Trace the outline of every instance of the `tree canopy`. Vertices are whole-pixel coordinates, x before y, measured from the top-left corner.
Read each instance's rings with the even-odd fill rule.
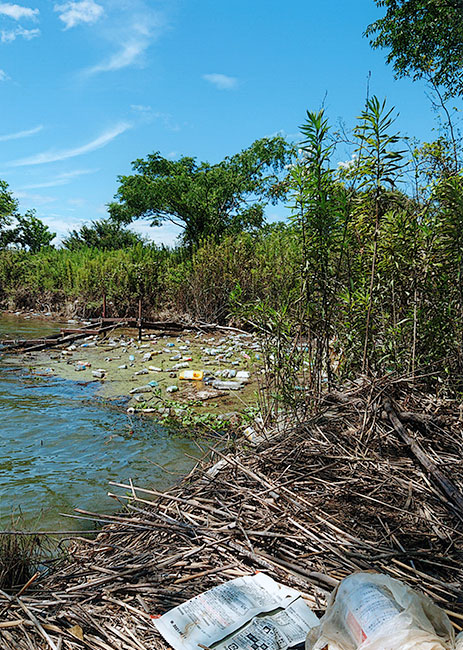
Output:
[[[51,232],[48,227],[40,219],[36,217],[34,210],[29,210],[23,216],[19,212],[19,205],[17,199],[14,198],[6,182],[0,179],[0,249],[11,245],[16,245],[34,252],[38,252],[43,246],[48,246],[56,234]]]
[[[138,218],[149,218],[155,227],[169,221],[183,228],[183,242],[189,245],[197,243],[204,237],[211,235],[219,237],[225,233],[254,229],[262,225],[265,205],[269,202],[275,203],[284,196],[285,186],[280,176],[292,157],[294,148],[280,136],[256,140],[250,147],[214,165],[205,162],[197,163],[194,157],[182,157],[177,160],[168,160],[156,152],[132,163],[134,175],[118,177],[120,185],[115,197],[118,201],[108,205],[111,218],[120,223],[129,223]]]
[[[102,250],[114,250],[131,247],[141,243],[145,243],[145,239],[140,235],[124,227],[119,223],[107,219],[93,221],[88,225],[84,224],[79,230],[72,230],[69,234],[63,241],[64,247],[70,250],[77,250],[86,247],[94,248]]]
[[[14,237],[14,234],[12,230],[7,227],[11,225],[13,218],[17,215],[18,207],[18,202],[12,195],[8,188],[8,184],[4,181],[0,179],[0,248],[3,248],[13,241]]]
[[[48,226],[35,216],[34,210],[27,211],[25,215],[16,215],[17,226],[13,231],[14,235],[13,242],[30,251],[33,253],[37,252],[43,247],[49,246],[56,235],[56,233],[50,231]]]
[[[422,78],[428,79],[435,85],[445,88],[448,96],[463,95],[463,0],[375,0],[378,7],[386,7],[386,15],[368,26],[366,35],[372,37],[371,43],[374,48],[383,47],[390,50],[386,60],[391,63],[397,76],[411,76],[415,79]]]

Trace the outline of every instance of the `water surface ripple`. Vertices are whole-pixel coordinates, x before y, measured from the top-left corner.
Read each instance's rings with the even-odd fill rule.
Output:
[[[59,512],[71,513],[74,507],[105,512],[118,506],[106,496],[109,480],[125,482],[130,478],[144,487],[151,486],[161,489],[175,481],[175,476],[187,472],[193,463],[184,453],[197,453],[197,448],[190,440],[174,437],[162,426],[152,420],[128,417],[123,409],[103,403],[94,397],[97,385],[92,382],[87,384],[53,377],[30,375],[26,369],[14,364],[11,358],[0,359],[0,529],[10,529],[11,513],[21,510],[28,525],[37,525],[36,519],[40,516],[38,527],[44,529],[83,528],[82,522],[61,518]],[[0,317],[0,340],[8,333],[14,338],[49,334],[52,327],[18,319]],[[173,473],[166,473],[158,465]]]

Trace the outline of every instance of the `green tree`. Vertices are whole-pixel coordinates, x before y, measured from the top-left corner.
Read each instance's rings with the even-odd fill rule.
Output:
[[[134,175],[118,177],[120,185],[115,197],[119,201],[109,204],[109,213],[114,220],[127,224],[138,218],[149,218],[153,227],[168,221],[183,228],[183,241],[189,245],[198,243],[202,238],[210,236],[220,237],[224,234],[255,229],[262,225],[265,205],[269,202],[275,203],[285,195],[285,185],[281,177],[283,170],[292,158],[293,148],[280,136],[255,141],[249,148],[214,165],[205,162],[197,163],[195,158],[183,157],[175,161],[166,159],[157,152],[132,163]]]
[[[11,225],[13,217],[17,216],[18,202],[14,198],[8,188],[8,184],[4,181],[0,179],[0,248],[3,248],[13,241],[15,235],[13,230],[8,228]]]
[[[30,210],[23,216],[18,214],[16,217],[18,224],[14,231],[14,242],[34,253],[38,252],[42,248],[50,245],[56,234],[50,231],[48,226],[35,216],[35,210]]]
[[[84,225],[78,230],[73,230],[63,241],[64,247],[70,250],[78,250],[87,247],[103,250],[115,250],[132,247],[138,244],[144,244],[145,240],[142,236],[124,227],[119,223],[109,219],[93,221],[88,225]]]
[[[387,62],[392,64],[397,77],[411,76],[415,79],[423,78],[431,81],[433,85],[445,88],[449,96],[461,95],[463,91],[463,0],[375,0],[378,7],[386,7],[386,15],[367,26],[366,35],[372,37],[371,44],[374,48],[388,48]]]

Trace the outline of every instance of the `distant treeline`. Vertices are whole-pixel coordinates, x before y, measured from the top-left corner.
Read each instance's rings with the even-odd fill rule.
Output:
[[[231,301],[238,287],[248,301],[259,301],[262,296],[273,297],[273,303],[278,306],[280,297],[287,296],[299,284],[300,264],[298,257],[297,234],[289,227],[280,224],[274,227],[267,227],[255,235],[245,233],[227,237],[218,242],[212,238],[203,242],[192,251],[184,248],[168,249],[140,243],[132,247],[118,250],[103,250],[85,247],[74,251],[50,248],[35,254],[17,250],[0,250],[0,293],[3,297],[2,305],[18,309],[38,309],[61,312],[72,310],[80,317],[101,316],[102,298],[106,294],[108,317],[136,316],[139,296],[143,298],[144,316],[154,317],[163,311],[209,322],[225,323],[230,319],[233,308]]]

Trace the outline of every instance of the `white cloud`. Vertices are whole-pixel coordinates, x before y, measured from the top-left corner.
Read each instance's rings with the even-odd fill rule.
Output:
[[[36,19],[39,13],[39,9],[33,9],[15,4],[7,3],[0,3],[0,14],[5,15],[15,20],[19,20],[23,18],[26,18],[34,20]]]
[[[30,40],[40,35],[40,30],[36,28],[37,29],[25,29],[21,27],[17,27],[16,29],[12,30],[2,30],[0,33],[0,41],[3,43],[9,43],[14,41],[18,37],[22,37],[27,40]]]
[[[149,3],[144,0],[119,1],[106,5],[107,19],[98,33],[100,41],[105,40],[110,44],[112,53],[101,61],[83,71],[83,75],[90,76],[101,73],[116,71],[131,66],[143,64],[145,55],[148,49],[159,37],[166,27],[166,21],[163,13],[152,8]]]
[[[217,88],[221,90],[230,90],[236,88],[238,83],[238,79],[219,73],[212,73],[210,74],[204,74],[202,78],[214,85]]]
[[[52,151],[44,152],[25,158],[13,161],[8,165],[15,167],[43,164],[60,161],[78,156],[100,149],[108,144],[118,136],[130,128],[132,126],[127,123],[120,123],[113,128],[105,132],[97,138],[86,144],[76,148],[59,151]]]
[[[18,199],[23,200],[21,201],[31,202],[35,205],[42,205],[49,204],[56,201],[57,199],[56,197],[46,196],[39,194],[33,194],[25,192],[19,191],[15,191],[14,196]]]
[[[0,142],[2,142],[19,139],[25,138],[36,134],[43,130],[43,125],[38,126],[31,129],[4,135],[0,135]]]
[[[0,69],[0,82],[9,80],[10,78],[6,73],[4,70]]]
[[[150,40],[147,34],[143,34],[144,30],[140,30],[136,28],[133,34],[128,41],[123,44],[120,50],[111,56],[106,60],[88,69],[87,74],[91,75],[103,72],[108,72],[122,69],[138,62],[143,54],[149,46]]]
[[[129,107],[134,111],[142,113],[151,113],[152,111],[152,107],[148,105],[143,105],[133,104]]]
[[[138,120],[142,123],[152,123],[155,119],[161,122],[166,130],[174,132],[177,132],[181,130],[180,124],[176,123],[171,114],[159,111],[154,111],[151,106],[145,105],[131,105],[130,109],[138,115]]]
[[[178,237],[183,233],[181,228],[169,223],[165,223],[160,226],[151,226],[148,220],[139,219],[130,224],[130,229],[135,232],[147,238],[151,241],[158,245],[164,244],[168,246],[175,246],[178,242]]]
[[[22,187],[21,190],[39,189],[44,188],[55,187],[69,184],[73,179],[83,175],[94,173],[98,172],[98,169],[88,169],[84,170],[77,170],[60,174],[56,176],[51,180],[33,184],[27,185]]]
[[[70,231],[74,229],[79,229],[85,223],[86,219],[78,219],[73,216],[65,216],[61,213],[50,211],[50,207],[46,207],[43,212],[39,209],[37,212],[37,216],[49,227],[50,231],[56,233],[56,237],[53,241],[54,245],[59,245],[64,238],[68,236]]]
[[[104,12],[104,8],[92,0],[83,0],[79,1],[74,1],[66,2],[63,4],[58,4],[54,6],[54,11],[59,13],[59,18],[65,25],[65,29],[69,29],[80,24],[93,24],[99,20]]]
[[[67,202],[69,205],[80,208],[84,207],[87,204],[87,200],[84,198],[69,198]]]

